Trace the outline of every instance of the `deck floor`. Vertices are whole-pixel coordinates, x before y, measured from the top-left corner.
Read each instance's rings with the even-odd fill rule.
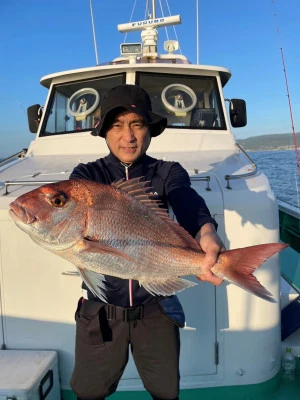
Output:
[[[293,381],[287,381],[281,378],[281,382],[278,391],[269,399],[265,399],[268,400],[300,400],[300,379],[297,379]]]
[[[252,393],[242,393],[238,394],[236,393],[231,395],[227,392],[224,394],[222,390],[211,393],[208,389],[204,389],[201,393],[192,391],[181,391],[180,396],[180,400],[234,400],[284,400],[300,400],[300,378],[293,381],[288,381],[281,379],[278,390],[270,398],[269,396],[265,397],[264,396]],[[150,400],[151,396],[146,391],[136,392],[116,392],[108,399],[115,400]],[[75,400],[76,398],[75,394],[71,392],[62,392],[62,400]]]

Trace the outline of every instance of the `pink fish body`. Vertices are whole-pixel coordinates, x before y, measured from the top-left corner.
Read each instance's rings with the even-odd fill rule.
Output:
[[[197,242],[178,224],[170,219],[166,210],[160,208],[155,200],[151,199],[147,193],[146,183],[137,178],[127,181],[119,181],[110,186],[85,180],[68,180],[43,186],[21,196],[10,204],[10,214],[17,226],[27,233],[36,243],[73,263],[77,268],[82,278],[93,293],[105,301],[105,275],[137,280],[152,294],[169,295],[197,284],[181,277],[189,275],[201,275],[201,265],[205,256]],[[245,289],[268,301],[274,301],[272,294],[265,289],[252,274],[264,261],[288,245],[273,243],[226,251],[220,254],[217,264],[212,269],[214,274]]]

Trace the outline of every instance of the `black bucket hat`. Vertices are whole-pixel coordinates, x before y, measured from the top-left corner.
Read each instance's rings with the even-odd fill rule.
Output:
[[[114,118],[119,111],[126,110],[131,111],[143,117],[146,122],[149,126],[151,137],[155,137],[161,134],[167,126],[167,118],[161,116],[152,112],[152,109],[150,97],[144,89],[138,86],[125,84],[126,85],[120,85],[108,90],[103,97],[101,105],[101,119],[91,132],[92,136],[100,136],[104,138],[111,122],[113,121],[108,117]]]

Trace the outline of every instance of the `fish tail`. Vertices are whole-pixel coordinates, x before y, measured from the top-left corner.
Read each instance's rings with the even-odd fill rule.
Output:
[[[231,250],[221,253],[220,260],[222,267],[220,267],[220,272],[218,272],[218,268],[214,271],[215,266],[212,268],[212,272],[224,279],[267,301],[276,302],[272,294],[265,287],[264,288],[253,274],[265,261],[288,246],[288,244],[278,243],[271,243],[269,244],[264,244]]]

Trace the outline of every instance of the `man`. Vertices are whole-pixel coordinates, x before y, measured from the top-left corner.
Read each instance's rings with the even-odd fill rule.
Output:
[[[79,300],[76,316],[77,329],[76,336],[75,366],[71,382],[72,390],[83,400],[101,400],[115,391],[127,363],[129,345],[139,373],[145,387],[155,400],[177,400],[179,391],[179,329],[184,323],[184,315],[180,304],[176,296],[154,296],[148,292],[135,281],[106,276],[105,287],[108,304],[103,303],[88,290],[87,286],[83,283],[83,298]],[[151,139],[161,134],[167,125],[167,119],[152,112],[150,97],[142,88],[134,85],[120,85],[106,92],[101,105],[101,120],[91,133],[105,138],[110,152],[108,156],[86,164],[79,164],[71,174],[70,179],[89,179],[108,184],[122,178],[129,179],[143,176],[145,180],[150,181],[155,195],[165,207],[171,205],[178,221],[199,243],[206,255],[203,268],[205,272],[198,278],[218,286],[222,281],[210,271],[224,247],[216,232],[216,224],[209,212],[203,199],[191,188],[188,173],[177,163],[157,160],[146,155]]]

